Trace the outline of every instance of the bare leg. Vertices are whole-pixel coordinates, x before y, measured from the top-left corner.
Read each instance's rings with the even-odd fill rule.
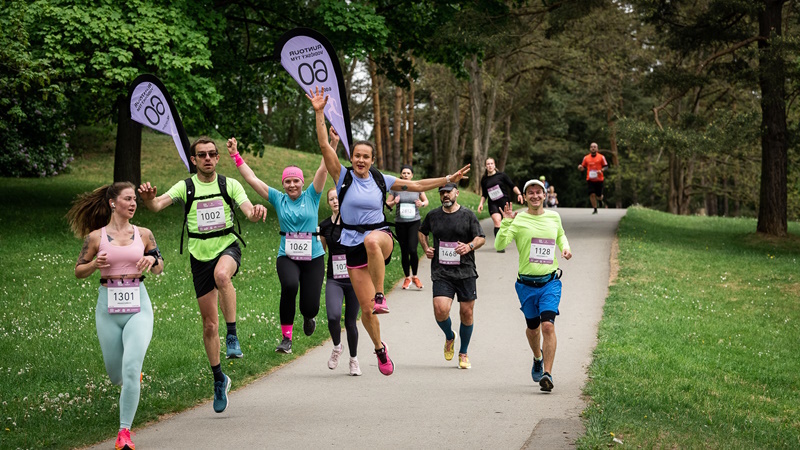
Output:
[[[592,193],[591,195],[590,193],[590,200],[592,207],[596,209],[597,205],[597,199],[596,194]]]
[[[213,289],[212,291],[197,299],[201,315],[203,326],[203,340],[208,359],[211,366],[215,366],[220,364],[220,347],[218,315],[217,289]]]
[[[375,292],[383,292],[385,273],[385,259],[390,256],[393,248],[393,243],[391,235],[381,231],[373,231],[365,237],[364,244],[368,258],[368,270]],[[361,297],[358,293],[358,289],[356,289],[359,300],[361,303]],[[375,296],[374,292],[370,300]],[[364,307],[362,302],[362,312]]]
[[[495,228],[499,228],[501,226],[502,218],[502,214],[498,213],[494,213],[490,215],[492,216],[491,217]]]
[[[543,338],[544,360],[544,371],[552,374],[552,369],[556,352],[557,342],[555,328],[554,324],[551,322],[545,321],[540,326]]]
[[[459,303],[460,307],[460,320],[462,325],[469,326],[474,324],[474,309],[475,301],[463,301]]]
[[[529,345],[537,359],[543,357],[541,352],[542,348],[541,335],[541,325],[535,329],[526,328],[526,335]]]
[[[441,322],[446,320],[449,316],[453,299],[446,297],[442,296],[438,296],[433,298],[434,315],[437,322]]]
[[[220,304],[224,318],[226,322],[236,322],[236,291],[231,280],[238,266],[235,261],[230,255],[223,255],[217,263],[214,272],[215,282],[220,295]]]
[[[373,309],[373,301],[376,292],[371,280],[370,274],[367,268],[353,269],[348,268],[349,277],[361,307],[361,321],[372,341],[376,350],[382,348],[379,318],[372,313]]]

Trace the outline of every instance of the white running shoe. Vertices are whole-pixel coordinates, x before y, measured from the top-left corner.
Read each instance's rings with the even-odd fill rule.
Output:
[[[343,351],[343,347],[341,343],[337,346],[334,346],[329,360],[328,365],[329,369],[333,370],[337,367],[339,362],[339,358]]]
[[[360,376],[362,373],[360,369],[359,364],[357,357],[351,357],[349,363],[350,371],[350,375],[353,376]]]

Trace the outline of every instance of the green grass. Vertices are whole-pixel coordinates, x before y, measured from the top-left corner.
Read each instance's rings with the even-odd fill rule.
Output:
[[[1,448],[81,447],[117,435],[119,387],[111,385],[105,371],[95,329],[94,310],[96,304],[99,272],[84,280],[75,279],[73,270],[82,242],[69,232],[64,216],[75,196],[113,180],[113,153],[88,151],[75,161],[70,172],[50,179],[2,179],[4,195],[0,197],[0,246],[3,250],[0,278],[3,311],[0,315],[0,400],[2,408]],[[179,236],[183,211],[175,205],[156,215],[140,205],[133,222],[151,228],[165,257],[165,273],[158,277],[150,276],[146,282],[154,308],[154,333],[144,364],[144,381],[134,429],[165,414],[182,410],[211,398],[211,376],[201,337],[202,329],[191,280],[188,252],[179,255]],[[238,294],[237,326],[245,358],[231,362],[223,359],[223,368],[232,378],[236,389],[329,339],[323,304],[315,336],[295,338],[292,355],[275,354],[274,348],[279,342],[278,306],[280,287],[274,267],[279,243],[278,224],[272,206],[266,224],[240,220],[247,247],[243,249],[242,269],[234,281]],[[142,178],[158,186],[160,194],[187,175],[168,136],[143,133]],[[278,186],[282,169],[290,163],[301,166],[309,180],[319,163],[319,155],[269,147],[262,158],[244,156],[261,179]],[[386,284],[388,288],[403,276],[397,249],[387,270]],[[221,173],[241,180],[231,160],[225,155],[218,166]],[[474,210],[480,198],[463,190],[460,200]],[[268,204],[243,182],[252,203]],[[432,203],[426,210],[440,205],[435,189],[427,194]],[[330,216],[330,211],[323,199],[319,218]],[[97,142],[97,148],[114,148],[107,143]],[[298,315],[296,326],[300,328],[302,318]]]
[[[619,232],[619,276],[606,301],[586,392],[590,397],[590,407],[584,412],[587,434],[578,442],[581,448],[608,448],[616,436],[628,448],[800,448],[800,360],[797,356],[800,329],[800,223],[790,223],[791,238],[783,240],[768,239],[753,233],[757,224],[751,219],[680,217],[633,207],[621,221]]]

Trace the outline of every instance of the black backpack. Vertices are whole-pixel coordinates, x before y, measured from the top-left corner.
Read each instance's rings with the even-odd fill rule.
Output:
[[[371,230],[382,228],[386,226],[394,226],[395,224],[387,221],[384,212],[384,221],[373,224],[363,224],[355,225],[347,224],[341,219],[341,227],[346,229],[355,230],[361,233]],[[382,193],[382,204],[390,210],[393,209],[386,202],[387,188],[382,173],[374,167],[370,167],[369,171]],[[338,196],[340,208],[343,203],[346,194],[353,181],[353,167],[347,167],[346,172]]]
[[[226,181],[226,177],[217,173],[217,179],[220,195],[229,207],[232,220],[238,228],[238,234],[233,225],[227,228],[207,233],[195,233],[188,230],[188,215],[194,201],[217,197],[217,194],[195,197],[195,188],[191,177],[184,180],[186,187],[187,198],[184,207],[184,221],[181,232],[180,253],[182,255],[184,235],[183,230],[186,229],[188,238],[202,239],[206,239],[228,235],[232,233],[241,241],[244,247],[247,247],[241,236],[241,227],[235,212],[233,202],[227,191]]]

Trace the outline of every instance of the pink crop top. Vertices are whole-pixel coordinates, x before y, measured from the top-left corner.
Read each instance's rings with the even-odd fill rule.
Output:
[[[116,246],[111,244],[108,240],[105,226],[102,228],[101,239],[98,252],[107,252],[107,260],[111,267],[101,269],[101,277],[106,278],[110,276],[127,275],[138,275],[141,271],[137,268],[136,264],[143,257],[145,248],[137,227],[133,225],[134,235],[134,240],[130,245],[124,246]]]

